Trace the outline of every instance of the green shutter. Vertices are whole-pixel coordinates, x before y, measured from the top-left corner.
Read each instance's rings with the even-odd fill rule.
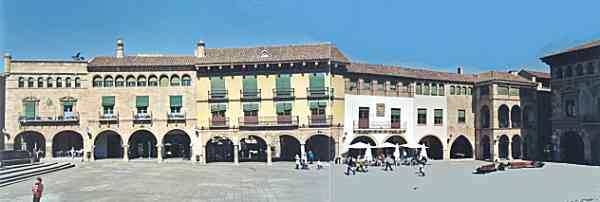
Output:
[[[276,113],[282,113],[286,111],[292,110],[292,103],[276,103]]]
[[[291,88],[290,81],[290,75],[288,74],[281,74],[276,80],[276,88],[279,89],[289,89]]]
[[[311,75],[309,79],[309,87],[312,89],[323,89],[325,86],[325,81],[323,73],[317,73],[312,75]]]
[[[327,102],[325,101],[314,101],[309,103],[309,108],[312,109],[325,108],[327,106]]]
[[[211,107],[211,112],[213,112],[226,111],[227,105],[225,104],[212,104]]]
[[[247,104],[244,104],[243,107],[243,111],[258,111],[259,107],[259,104],[255,103],[251,103]]]
[[[255,92],[257,89],[257,80],[255,76],[248,76],[243,79],[243,91],[246,92]]]
[[[73,106],[73,102],[71,101],[64,101],[63,104],[64,107],[69,107]]]
[[[434,112],[434,116],[437,117],[443,117],[443,110],[435,110]]]
[[[397,109],[392,109],[391,112],[391,116],[400,116],[401,114],[401,110]]]
[[[211,84],[211,91],[224,91],[225,89],[225,80],[223,78],[219,77],[212,77],[210,78]]]
[[[170,96],[170,106],[173,107],[182,107],[182,96]]]
[[[106,106],[106,107],[110,106],[114,106],[115,104],[115,97],[113,96],[102,96],[102,106]]]
[[[28,118],[34,118],[36,114],[35,107],[36,107],[36,103],[34,102],[26,102],[24,103],[25,111],[25,117]]]
[[[148,107],[149,105],[149,97],[147,96],[136,96],[136,107]]]

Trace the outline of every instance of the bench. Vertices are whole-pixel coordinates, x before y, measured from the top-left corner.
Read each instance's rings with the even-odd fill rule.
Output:
[[[33,163],[30,153],[27,151],[0,151],[0,167],[13,165],[26,164]]]

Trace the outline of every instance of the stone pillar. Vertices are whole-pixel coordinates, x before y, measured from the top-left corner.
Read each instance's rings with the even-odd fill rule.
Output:
[[[200,162],[202,165],[206,165],[207,161],[206,160],[206,150],[205,145],[201,145],[201,151],[197,152],[198,155],[200,155]]]
[[[234,163],[235,165],[239,165],[239,159],[238,155],[239,149],[239,145],[234,145]]]
[[[123,160],[128,161],[129,161],[128,153],[129,145],[123,145]]]
[[[508,150],[507,154],[508,152],[507,158],[508,160],[512,160],[513,159],[512,146],[512,138],[509,138],[508,145]]]
[[[498,154],[499,149],[498,140],[497,142],[496,137],[492,137],[490,141],[492,146],[490,147],[492,151],[491,152],[492,161],[500,160],[499,159],[499,152]]]
[[[594,163],[593,160],[592,153],[591,141],[587,141],[587,136],[582,136],[583,145],[584,153],[584,159],[586,163],[590,164]]]
[[[51,160],[53,158],[52,145],[54,143],[50,142],[46,142],[45,148],[44,149],[44,153],[45,155],[44,159],[49,160]]]
[[[450,158],[450,150],[447,145],[445,148],[444,146],[443,153],[443,160],[449,160]]]
[[[158,162],[162,162],[163,160],[163,145],[161,144],[156,145],[157,147],[157,158]]]
[[[267,165],[272,165],[272,157],[271,144],[267,144]]]
[[[335,157],[337,158],[341,158],[340,151],[341,149],[340,144],[337,140],[335,143]],[[335,163],[335,159],[333,159],[334,161]]]
[[[95,154],[94,156],[95,152],[95,145],[91,145],[90,154],[91,152],[91,154],[88,160],[93,161],[95,161]],[[86,155],[88,154],[83,154]]]
[[[305,148],[305,144],[301,144],[300,148],[301,152],[301,154],[300,158],[301,158],[305,155],[306,151]]]

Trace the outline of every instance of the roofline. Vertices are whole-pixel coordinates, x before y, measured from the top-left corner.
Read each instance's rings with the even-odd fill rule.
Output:
[[[90,62],[89,60],[74,60],[56,59],[13,59],[12,58],[11,63],[53,63],[86,63],[86,64]]]

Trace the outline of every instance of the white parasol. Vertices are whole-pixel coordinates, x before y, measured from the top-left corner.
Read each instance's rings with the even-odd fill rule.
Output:
[[[400,158],[400,153],[399,146],[397,143],[395,146],[395,150],[393,154],[395,158],[395,159],[397,162]]]
[[[394,148],[397,146],[393,144],[388,142],[386,142],[381,145],[377,147],[379,148]]]
[[[367,147],[369,148],[366,148],[365,154],[364,157],[365,155],[365,160],[370,161],[374,160],[373,159],[372,153],[371,151],[371,147]]]
[[[408,144],[399,145],[402,147],[410,148],[414,149],[423,148],[428,148],[428,147],[424,145],[411,143],[406,143]]]
[[[428,156],[426,150],[426,148],[423,144],[424,148],[422,148],[420,154],[421,158],[423,158],[423,157],[427,159],[428,159]]]
[[[361,142],[358,142],[354,144],[348,146],[349,149],[364,149],[371,148],[371,146],[369,144]]]

